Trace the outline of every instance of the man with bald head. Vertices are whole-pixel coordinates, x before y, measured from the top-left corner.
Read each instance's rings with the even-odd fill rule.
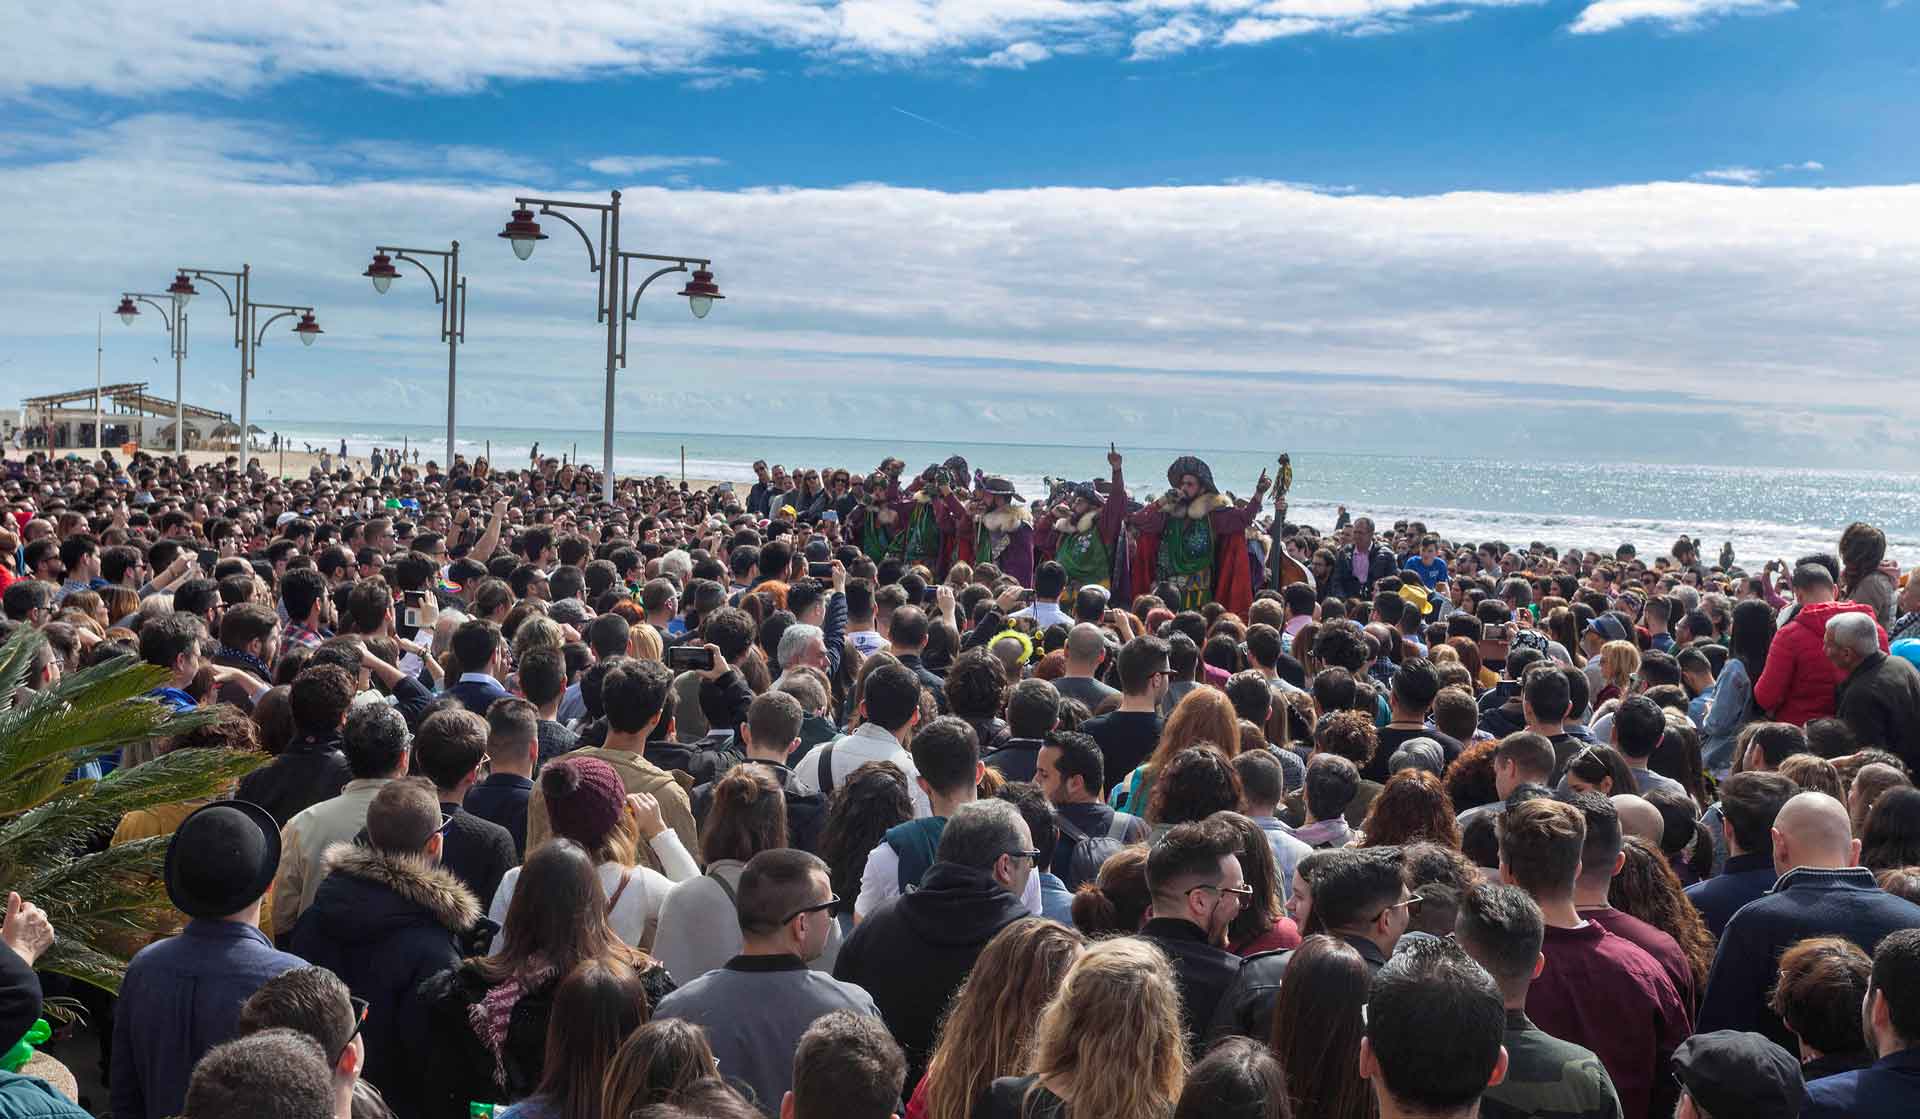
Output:
[[[1065,647],[1066,667],[1065,675],[1055,679],[1053,683],[1063,698],[1077,700],[1086,705],[1090,712],[1098,712],[1101,702],[1120,693],[1095,677],[1108,652],[1106,635],[1098,625],[1082,622],[1071,628]]]
[[[1771,833],[1774,868],[1779,877],[1772,891],[1742,907],[1727,924],[1720,940],[1696,1024],[1701,1032],[1728,1029],[1758,1031],[1785,1047],[1794,1045],[1791,1033],[1767,1005],[1767,994],[1777,978],[1777,959],[1786,948],[1809,936],[1843,936],[1871,955],[1883,937],[1899,929],[1920,927],[1920,906],[1880,890],[1871,871],[1857,865],[1861,842],[1853,837],[1846,807],[1824,792],[1802,792],[1788,800],[1778,813]]]
[[[1637,836],[1660,848],[1664,835],[1664,818],[1657,807],[1644,798],[1635,794],[1617,794],[1609,798],[1618,817],[1620,830],[1624,835]]]

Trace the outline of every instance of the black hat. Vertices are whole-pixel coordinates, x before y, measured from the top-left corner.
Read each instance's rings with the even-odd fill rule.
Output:
[[[271,885],[279,863],[281,848],[280,828],[267,810],[248,801],[219,801],[200,808],[183,820],[170,839],[164,863],[164,879],[169,897],[177,909],[195,918],[221,918],[240,912],[262,897]]]
[[[1808,1099],[1799,1060],[1759,1033],[1726,1030],[1695,1035],[1682,1042],[1672,1057],[1675,1075],[1702,1111],[1712,1115],[1738,1116],[1742,1119],[1796,1119]]]

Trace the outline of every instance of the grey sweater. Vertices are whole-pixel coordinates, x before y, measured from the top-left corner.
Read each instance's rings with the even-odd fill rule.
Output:
[[[678,1018],[703,1026],[724,1075],[751,1085],[762,1112],[777,1116],[783,1096],[791,1088],[793,1055],[802,1034],[817,1018],[842,1008],[878,1018],[879,1011],[865,989],[811,969],[796,955],[735,957],[723,966],[685,984],[661,1001],[653,1013],[656,1018]]]

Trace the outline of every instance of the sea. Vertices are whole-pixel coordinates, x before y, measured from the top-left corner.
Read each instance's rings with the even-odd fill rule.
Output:
[[[1664,554],[1683,533],[1699,541],[1709,561],[1730,541],[1737,561],[1755,570],[1763,561],[1836,550],[1841,530],[1856,519],[1881,527],[1902,569],[1920,561],[1920,476],[1880,471],[1607,462],[1558,462],[1359,453],[1276,447],[1271,451],[1122,446],[1128,487],[1136,496],[1165,490],[1167,466],[1180,454],[1197,453],[1210,464],[1220,489],[1245,496],[1285,449],[1295,470],[1288,519],[1329,528],[1340,506],[1380,522],[1419,520],[1449,540],[1609,549],[1630,541],[1643,555]],[[615,464],[617,472],[752,484],[755,458],[794,467],[872,471],[885,457],[898,456],[914,471],[957,453],[988,473],[1007,477],[1028,497],[1046,493],[1047,476],[1083,480],[1108,476],[1105,445],[644,432],[616,433]],[[536,443],[543,454],[600,463],[600,431],[477,426],[461,428],[456,448],[469,459],[486,454],[501,468],[526,464]],[[337,448],[344,437],[351,455],[364,456],[373,448],[421,446],[422,461],[444,459],[444,427],[347,422],[294,424],[280,430],[292,447]]]

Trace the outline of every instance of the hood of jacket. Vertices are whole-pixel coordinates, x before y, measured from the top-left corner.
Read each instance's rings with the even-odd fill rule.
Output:
[[[1788,624],[1792,626],[1803,627],[1812,633],[1816,642],[1823,642],[1826,625],[1831,618],[1843,613],[1864,613],[1870,617],[1874,616],[1873,608],[1869,604],[1847,601],[1833,601],[1802,606]]]
[[[988,872],[945,862],[937,862],[928,870],[919,889],[903,897],[898,904],[902,920],[926,943],[945,946],[982,945],[1009,922],[1029,915],[1023,900],[1002,887]]]
[[[423,857],[390,855],[349,843],[330,846],[325,856],[330,872],[316,894],[311,910],[328,938],[341,942],[378,942],[399,929],[432,923],[457,936],[471,928],[481,915],[479,904],[469,888],[448,870],[428,863]]]

